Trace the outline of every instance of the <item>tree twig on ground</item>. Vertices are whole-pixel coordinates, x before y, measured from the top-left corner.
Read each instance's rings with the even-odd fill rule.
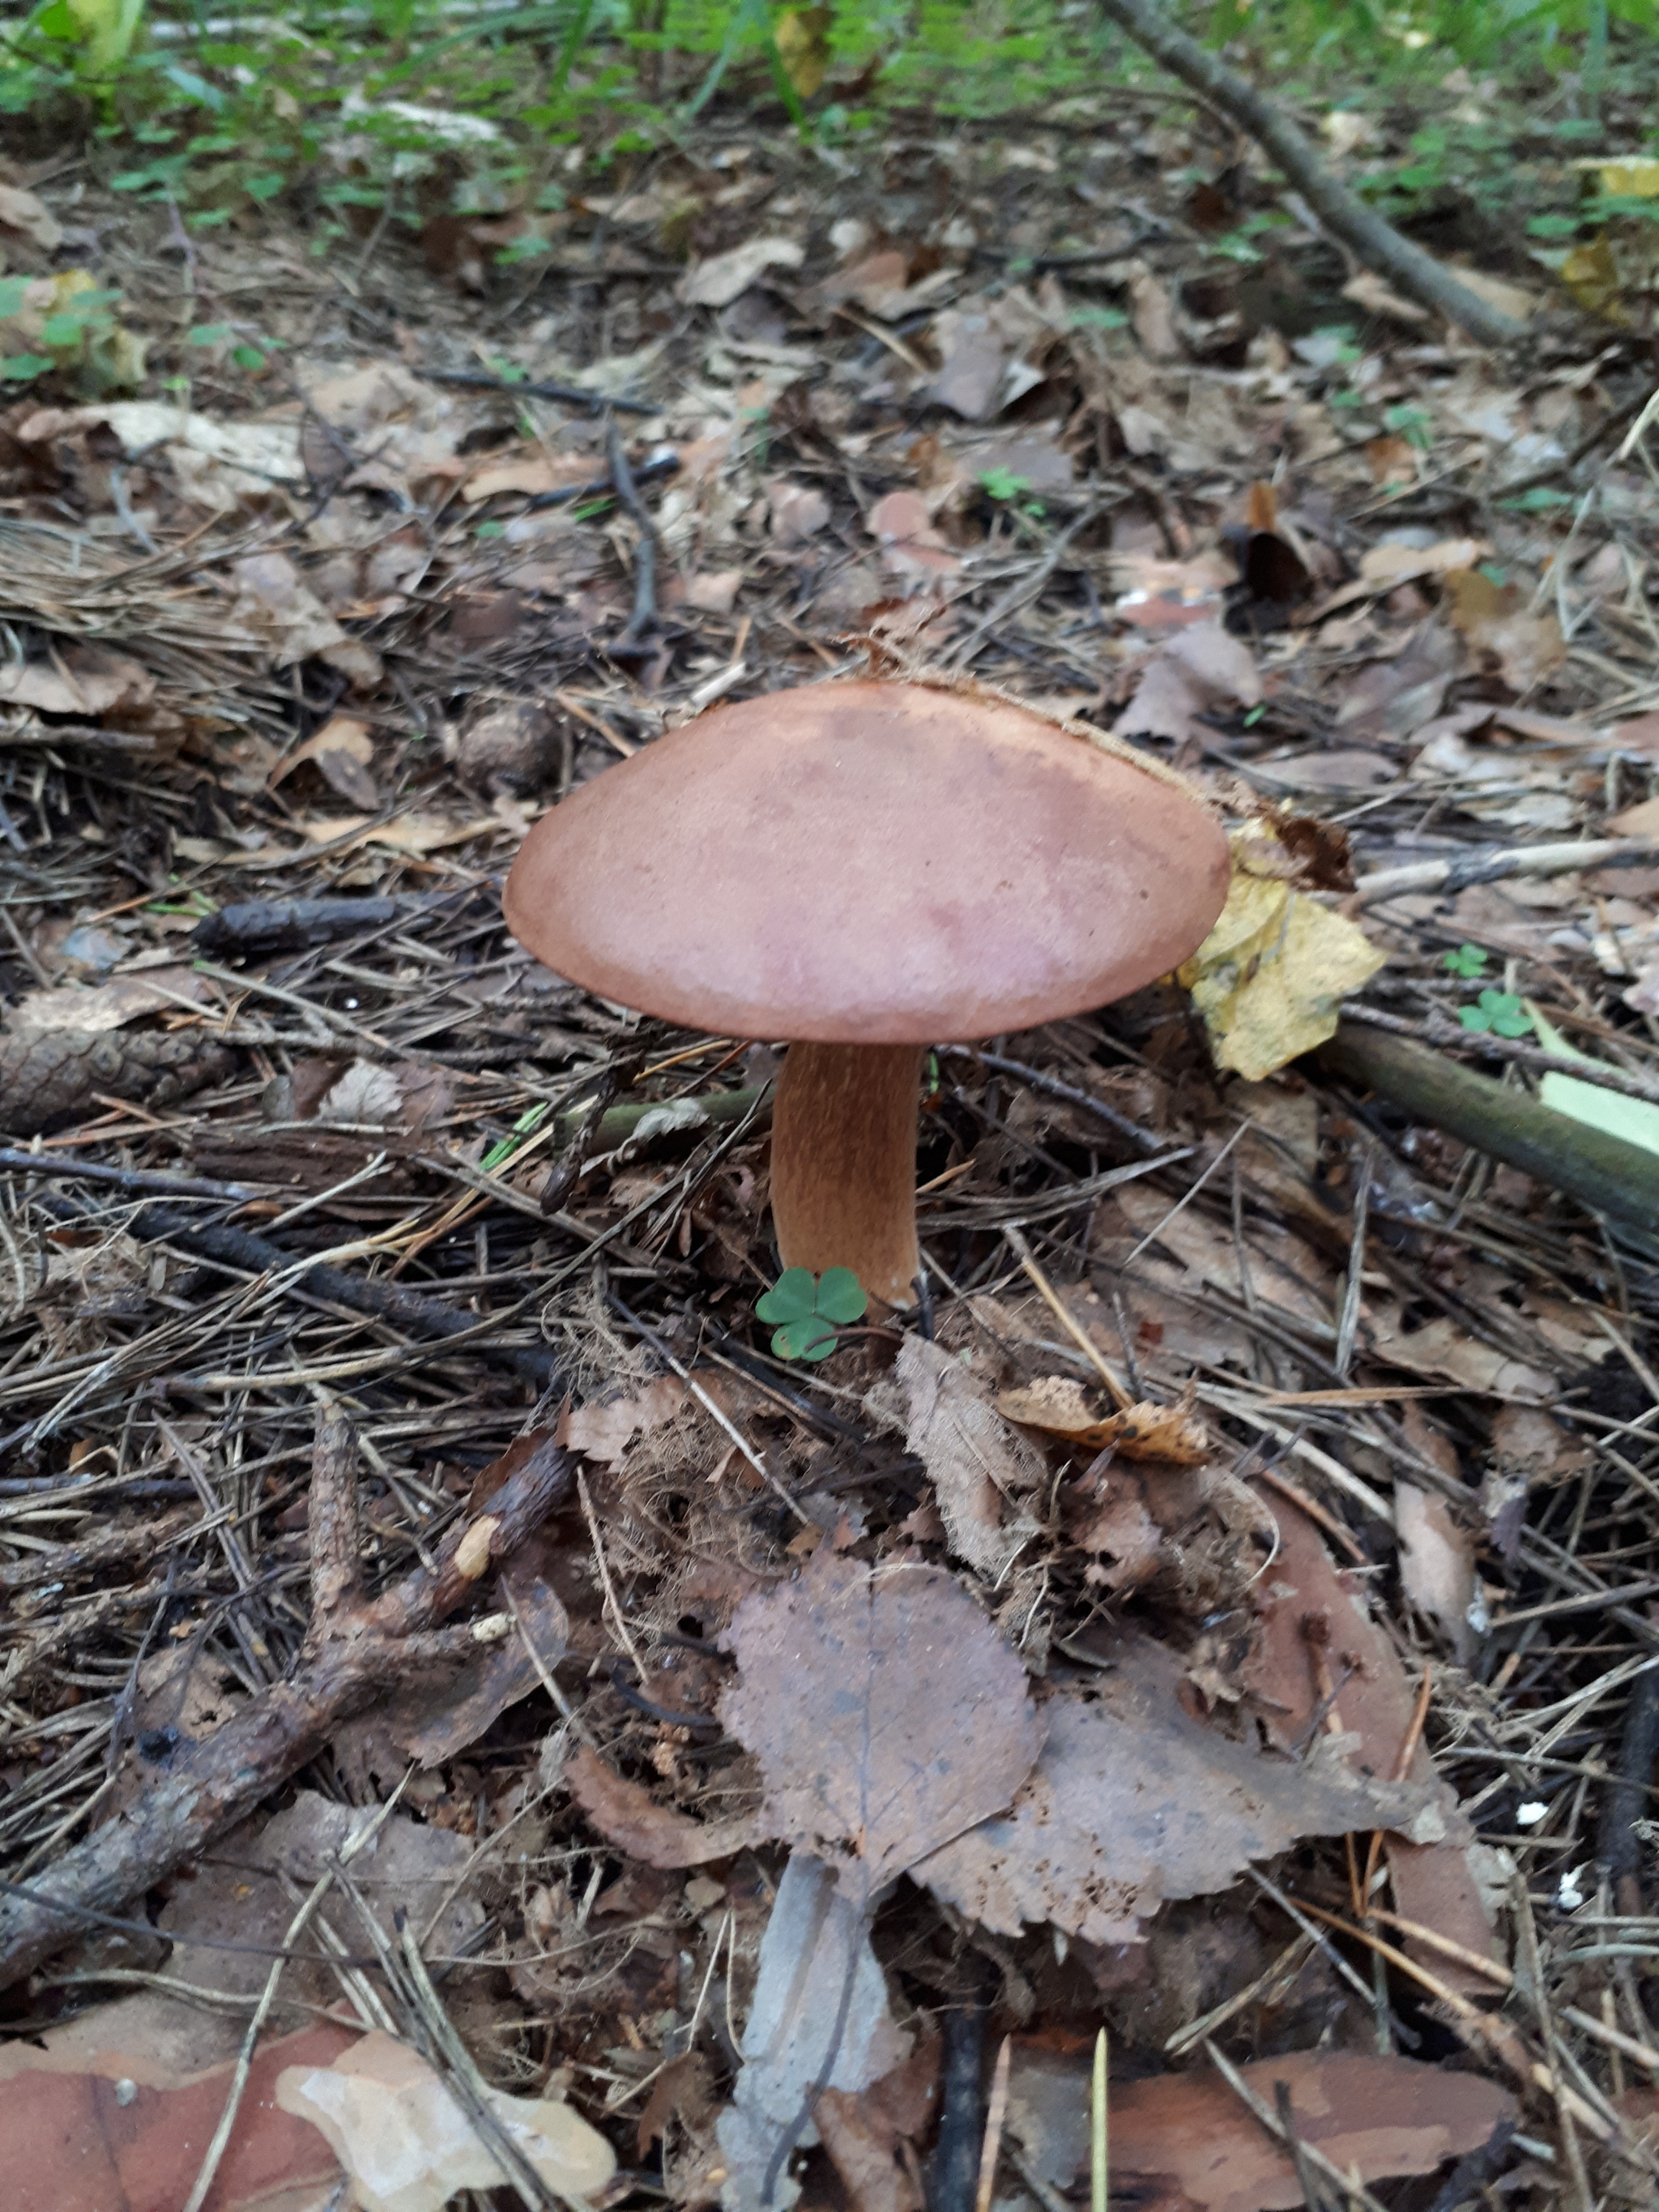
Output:
[[[286,1273],[297,1291],[384,1320],[424,1340],[471,1339],[503,1323],[507,1315],[481,1316],[404,1288],[383,1278],[354,1274],[321,1260],[306,1267],[303,1258],[270,1240],[234,1227],[204,1224],[184,1209],[161,1205],[141,1207],[128,1225],[128,1233],[140,1243],[165,1242],[186,1254],[250,1274]],[[513,1370],[538,1391],[547,1389],[556,1373],[555,1356],[547,1346],[498,1346],[479,1344],[474,1346],[484,1358]]]
[[[1408,297],[1449,318],[1480,344],[1500,348],[1524,338],[1527,326],[1480,298],[1429,253],[1409,240],[1331,173],[1302,131],[1237,73],[1176,26],[1152,0],[1097,0],[1102,11],[1188,87],[1255,139],[1267,152],[1326,228],[1367,267],[1388,279]]]
[[[105,1821],[39,1879],[27,1898],[9,1892],[0,1899],[0,1988],[9,1986],[79,1932],[81,1910],[109,1911],[152,1887],[252,1813],[263,1799],[313,1759],[337,1727],[394,1681],[455,1662],[478,1649],[480,1624],[446,1629],[441,1626],[571,1491],[574,1462],[550,1441],[539,1443],[487,1505],[454,1531],[432,1569],[416,1568],[372,1600],[364,1596],[361,1574],[355,1433],[336,1411],[319,1412],[313,1464],[310,1518],[312,1621],[294,1674],[264,1690],[207,1737],[185,1746],[122,1816]]]
[[[641,500],[631,470],[619,427],[612,413],[607,422],[607,455],[611,481],[618,505],[632,517],[640,533],[635,549],[635,597],[632,615],[615,645],[627,649],[638,645],[658,622],[656,577],[659,544],[655,522]]]
[[[1635,1231],[1659,1233],[1659,1156],[1592,1128],[1408,1040],[1344,1020],[1336,1035],[1313,1055],[1323,1067],[1361,1088],[1370,1088],[1420,1119]]]

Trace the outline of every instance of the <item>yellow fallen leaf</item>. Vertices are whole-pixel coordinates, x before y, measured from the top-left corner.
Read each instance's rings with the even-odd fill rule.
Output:
[[[1659,198],[1659,158],[1650,156],[1626,156],[1613,161],[1588,158],[1577,162],[1575,167],[1595,173],[1603,191],[1613,196],[1648,198]]]
[[[821,89],[832,58],[829,33],[834,14],[830,6],[819,4],[788,9],[779,18],[774,33],[779,58],[794,90],[804,99],[810,99]]]
[[[1604,231],[1589,242],[1574,247],[1563,260],[1558,271],[1561,283],[1579,306],[1610,321],[1623,323],[1628,319],[1621,301],[1622,280],[1611,240]]]
[[[1358,988],[1383,965],[1386,956],[1354,925],[1265,870],[1279,865],[1270,849],[1262,853],[1263,827],[1259,823],[1233,836],[1234,872],[1226,904],[1208,939],[1176,974],[1205,1020],[1216,1064],[1257,1082],[1335,1034],[1340,997]]]
[[[1186,1407],[1141,1402],[1101,1419],[1091,1412],[1081,1386],[1071,1378],[1048,1377],[1000,1394],[995,1404],[1005,1418],[1097,1451],[1111,1447],[1123,1457],[1188,1466],[1201,1465],[1212,1456],[1212,1447],[1203,1425]]]

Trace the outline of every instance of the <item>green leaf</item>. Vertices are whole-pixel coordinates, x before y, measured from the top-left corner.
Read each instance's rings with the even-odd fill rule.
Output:
[[[990,498],[1001,501],[1013,501],[1020,494],[1030,490],[1030,481],[1003,467],[994,467],[981,472],[980,480],[982,488]]]
[[[1480,976],[1484,971],[1488,956],[1484,949],[1465,942],[1455,951],[1445,953],[1442,964],[1446,970],[1466,980]]]
[[[30,354],[0,358],[0,380],[9,381],[21,381],[29,380],[49,371],[56,365],[51,357]]]
[[[815,1361],[826,1358],[836,1348],[836,1338],[823,1318],[815,1314],[791,1322],[774,1333],[771,1350],[781,1358]]]
[[[868,1297],[853,1270],[843,1267],[833,1267],[824,1272],[817,1287],[817,1311],[831,1321],[848,1325],[860,1319],[867,1310]]]
[[[1459,1018],[1465,1029],[1513,1038],[1528,1035],[1534,1027],[1534,1018],[1518,995],[1488,988],[1481,992],[1474,1006],[1460,1009]]]
[[[1531,488],[1516,497],[1499,500],[1498,503],[1500,507],[1512,512],[1539,513],[1571,506],[1574,503],[1571,495],[1552,487],[1539,485]]]
[[[232,326],[226,323],[196,325],[185,332],[185,343],[192,346],[205,347],[216,345],[231,337],[234,334]]]
[[[235,366],[250,372],[264,368],[266,364],[267,356],[258,348],[248,343],[240,343],[232,349],[230,359]]]
[[[477,539],[490,539],[500,538],[505,536],[507,526],[504,521],[490,520],[483,521],[477,526],[474,534]]]
[[[1130,318],[1126,312],[1114,307],[1089,305],[1074,307],[1070,313],[1071,326],[1074,329],[1092,328],[1110,331],[1128,326]]]
[[[816,1315],[817,1287],[814,1275],[806,1268],[796,1267],[786,1270],[776,1284],[757,1302],[756,1313],[763,1322],[787,1324]]]
[[[42,323],[40,336],[43,343],[56,349],[64,349],[77,345],[85,338],[90,318],[70,313],[52,315]]]

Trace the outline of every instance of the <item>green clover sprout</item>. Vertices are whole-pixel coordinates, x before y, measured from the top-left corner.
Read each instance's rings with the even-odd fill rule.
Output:
[[[1467,981],[1480,976],[1485,969],[1488,956],[1482,948],[1465,942],[1455,950],[1444,954],[1442,964],[1447,971]]]
[[[1534,1026],[1533,1017],[1526,1012],[1522,1000],[1517,995],[1489,988],[1482,991],[1475,1005],[1459,1008],[1459,1019],[1466,1030],[1477,1032],[1492,1032],[1507,1038],[1517,1038],[1529,1034]]]
[[[867,1296],[853,1271],[845,1267],[830,1267],[818,1279],[803,1267],[787,1269],[776,1284],[757,1302],[756,1313],[762,1321],[777,1324],[770,1346],[775,1355],[783,1359],[822,1360],[836,1349],[837,1338],[826,1323],[848,1325],[860,1319],[867,1310]]]

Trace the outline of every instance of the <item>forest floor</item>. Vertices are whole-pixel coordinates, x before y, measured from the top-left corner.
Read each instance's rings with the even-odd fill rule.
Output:
[[[1406,1036],[1659,1150],[1659,677],[1650,342],[1571,307],[1517,246],[1478,229],[1437,242],[1531,322],[1520,358],[1482,353],[1355,269],[1268,192],[1245,149],[1157,97],[1126,94],[1114,130],[921,125],[862,156],[720,125],[552,218],[550,265],[497,267],[511,222],[452,217],[317,259],[297,233],[185,232],[62,167],[13,169],[0,209],[12,273],[95,276],[162,398],[23,395],[0,415],[0,1958],[7,1967],[0,2122],[15,2206],[418,2209],[470,2201],[1043,2211],[1088,2201],[1094,2038],[1109,2032],[1111,2198],[1141,2209],[1653,2203],[1659,1930],[1650,1786],[1659,1711],[1659,1244],[1399,1111],[1305,1054],[1341,994],[1352,1030]],[[503,928],[502,878],[541,811],[709,704],[820,682],[898,655],[1149,746],[1227,812],[1273,1007],[1166,981],[1109,1009],[932,1059],[917,1164],[933,1309],[811,1364],[778,1358],[753,1307],[772,1279],[766,1115],[783,1040],[700,1037],[591,997],[535,963]],[[854,1747],[836,1716],[878,1652],[903,1682]],[[893,1766],[969,1746],[944,1797]]]

